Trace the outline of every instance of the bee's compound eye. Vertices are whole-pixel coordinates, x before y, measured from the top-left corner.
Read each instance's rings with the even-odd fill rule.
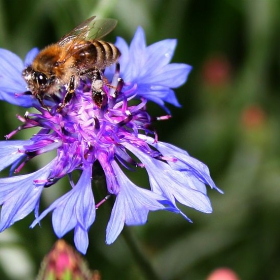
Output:
[[[46,75],[40,72],[35,72],[35,78],[39,85],[46,85],[48,81],[48,79]]]

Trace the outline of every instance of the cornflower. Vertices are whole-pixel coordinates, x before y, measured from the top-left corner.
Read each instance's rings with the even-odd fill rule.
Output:
[[[10,166],[10,177],[0,179],[0,198],[1,212],[0,231],[4,230],[34,210],[35,218],[32,228],[37,224],[52,210],[52,227],[59,238],[74,228],[74,241],[77,249],[85,254],[89,244],[88,231],[96,216],[96,210],[101,203],[95,203],[92,181],[95,176],[94,167],[99,163],[105,174],[108,195],[104,201],[110,196],[116,197],[106,231],[106,243],[110,244],[115,241],[125,225],[141,225],[146,223],[149,211],[166,210],[181,214],[189,221],[191,220],[178,208],[177,202],[205,213],[213,212],[206,190],[205,184],[219,191],[210,176],[207,166],[176,146],[159,141],[151,122],[170,118],[169,111],[165,104],[169,103],[180,107],[173,90],[186,82],[191,66],[180,63],[170,63],[176,46],[176,40],[170,39],[158,42],[147,47],[143,30],[139,26],[129,47],[122,38],[117,38],[116,45],[122,53],[118,64],[105,70],[104,79],[103,89],[102,105],[94,103],[91,80],[81,81],[69,103],[61,110],[57,110],[66,91],[63,87],[47,108],[41,106],[32,94],[26,94],[27,86],[22,77],[22,70],[30,64],[39,51],[35,48],[28,53],[24,63],[14,54],[7,50],[0,49],[0,99],[21,107],[35,107],[39,112],[16,116],[23,124],[6,136],[7,140],[0,142],[0,171]],[[40,198],[44,188],[51,187],[67,174],[70,190],[56,200],[40,214],[39,209]],[[55,156],[47,165],[33,173],[13,176],[13,173],[19,173],[27,162],[33,158],[55,150]],[[150,188],[146,189],[133,183],[126,173],[139,168],[145,169],[149,178]],[[167,115],[155,118],[148,113],[146,104],[150,101],[155,102],[167,111]],[[27,140],[10,140],[18,131],[35,127],[39,131]],[[71,174],[79,171],[79,177],[76,182]]]

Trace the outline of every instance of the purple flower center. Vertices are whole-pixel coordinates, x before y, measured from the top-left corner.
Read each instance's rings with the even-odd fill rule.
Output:
[[[53,107],[47,109],[40,107],[36,108],[41,112],[37,114],[32,114],[26,113],[25,117],[18,117],[24,124],[7,136],[9,138],[20,130],[33,127],[39,127],[40,131],[31,138],[33,144],[24,146],[24,160],[15,167],[15,172],[19,172],[23,165],[30,159],[36,156],[54,149],[57,149],[57,163],[56,168],[52,170],[49,177],[45,183],[46,187],[51,185],[61,178],[77,169],[82,170],[88,166],[93,165],[96,160],[99,161],[103,169],[112,174],[111,165],[111,161],[117,159],[119,163],[128,168],[132,166],[144,167],[144,165],[135,161],[129,154],[123,143],[130,143],[136,146],[145,153],[155,158],[160,158],[161,154],[157,150],[153,149],[143,140],[138,137],[139,133],[150,134],[155,135],[155,141],[157,141],[157,137],[154,131],[150,129],[152,119],[146,111],[146,100],[143,99],[131,105],[126,96],[130,96],[130,92],[122,92],[124,83],[119,77],[119,71],[116,71],[111,84],[107,84],[107,79],[104,77],[101,90],[97,93],[94,89],[94,85],[89,81],[82,81],[70,101],[62,110],[58,110],[62,98],[55,102]],[[108,186],[109,193],[117,194],[119,190],[113,189]],[[169,116],[161,118],[164,119],[169,118]]]

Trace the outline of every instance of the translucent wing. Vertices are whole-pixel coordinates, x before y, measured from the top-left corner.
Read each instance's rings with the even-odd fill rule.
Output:
[[[77,38],[85,39],[86,38],[86,34],[90,31],[89,30],[90,23],[94,22],[94,20],[95,16],[92,16],[92,17],[86,20],[80,24],[72,30],[67,34],[62,37],[58,42],[59,46],[63,46],[69,42],[76,39]]]
[[[71,41],[82,40],[87,40],[100,39],[109,33],[116,27],[117,23],[118,22],[114,19],[100,19],[94,20],[96,16],[92,16],[92,17],[86,20],[76,27],[71,31],[60,39],[57,43],[61,46],[63,46]]]
[[[58,41],[58,45],[66,48],[65,50],[66,56],[60,58],[58,63],[62,64],[77,52],[88,44],[88,40],[100,39],[112,31],[116,26],[118,22],[114,19],[99,19],[95,20],[95,16],[94,15],[80,24],[67,34]]]
[[[118,20],[106,18],[108,19],[100,19],[93,21],[88,33],[86,37],[86,39],[91,40],[96,39],[100,39],[108,34],[115,28],[117,24],[117,21]]]

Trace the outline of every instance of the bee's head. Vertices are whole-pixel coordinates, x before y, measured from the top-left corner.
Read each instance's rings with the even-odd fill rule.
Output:
[[[50,86],[53,79],[47,77],[47,75],[41,72],[37,71],[36,71],[30,66],[29,66],[23,70],[22,75],[26,82],[30,91],[35,94],[39,94],[43,92],[46,92]]]

